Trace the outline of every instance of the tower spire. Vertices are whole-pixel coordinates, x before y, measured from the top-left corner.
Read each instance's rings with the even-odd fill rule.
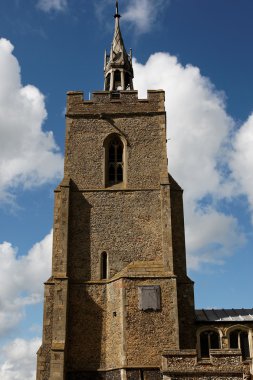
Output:
[[[115,20],[115,27],[113,39],[110,54],[105,56],[105,65],[104,72],[105,82],[104,89],[108,91],[133,90],[133,78],[132,57],[132,53],[127,54],[121,32],[120,27],[120,17],[119,11],[118,0],[116,0],[116,12],[114,16]]]

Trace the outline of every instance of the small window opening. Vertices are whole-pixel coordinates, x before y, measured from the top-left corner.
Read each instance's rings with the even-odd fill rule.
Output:
[[[209,357],[209,350],[212,349],[218,349],[220,348],[219,341],[219,335],[217,332],[213,331],[205,331],[200,334],[200,345],[201,357],[205,358]]]
[[[106,78],[105,90],[108,91],[110,90],[110,84],[111,78],[111,74],[109,73]]]
[[[108,162],[107,166],[108,174],[107,176],[109,185],[112,185],[117,184],[123,182],[123,144],[119,137],[118,136],[114,136],[109,143],[108,150]]]
[[[107,279],[107,254],[106,252],[102,252],[101,257],[101,278],[102,280]]]
[[[237,349],[239,348],[238,334],[238,330],[231,332],[230,337],[230,348]]]
[[[243,360],[245,360],[250,357],[249,345],[248,334],[247,332],[239,330],[235,330],[230,333],[230,348],[239,349],[241,349],[242,357]]]
[[[130,88],[130,77],[129,73],[125,73],[125,87],[128,91]]]
[[[114,89],[117,90],[122,90],[121,83],[121,72],[118,70],[117,69],[114,73]]]

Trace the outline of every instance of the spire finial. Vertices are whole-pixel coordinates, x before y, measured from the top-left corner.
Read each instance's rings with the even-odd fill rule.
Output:
[[[118,0],[116,0],[116,12],[114,16],[116,18],[120,18],[121,17],[119,13]]]

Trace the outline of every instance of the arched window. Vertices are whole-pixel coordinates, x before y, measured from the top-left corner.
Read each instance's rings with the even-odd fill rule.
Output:
[[[106,161],[107,161],[105,166],[106,168],[107,175],[106,176],[106,181],[107,185],[114,185],[123,182],[123,152],[124,148],[123,144],[121,140],[117,135],[113,135],[108,142],[107,147]]]
[[[250,357],[249,344],[248,336],[248,332],[237,329],[232,331],[229,336],[230,346],[230,348],[239,349],[241,349],[242,357],[243,361],[244,360]]]
[[[108,262],[107,264],[108,258],[107,254],[105,251],[101,253],[101,279],[103,280],[108,278],[108,273],[107,275],[108,268],[108,264],[107,266]]]
[[[219,349],[220,347],[220,342],[219,335],[216,331],[210,330],[206,331],[203,331],[200,335],[200,349],[201,357],[206,358],[204,357],[209,357],[209,350],[212,349]]]

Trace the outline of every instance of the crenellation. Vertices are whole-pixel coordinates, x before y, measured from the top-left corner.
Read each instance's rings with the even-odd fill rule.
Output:
[[[84,100],[83,96],[84,96],[83,92],[67,92],[67,109],[66,113],[67,117],[74,118],[80,117],[81,115],[89,117],[91,114],[93,117],[100,118],[102,114],[106,115],[123,114],[127,117],[136,114],[145,114],[150,113],[157,114],[166,112],[164,104],[165,98],[164,91],[160,90],[157,91],[153,90],[148,90],[147,95],[147,99],[138,99],[138,91],[121,91],[117,94],[117,98],[114,98],[112,93],[108,91],[99,91],[93,92],[91,100]]]

